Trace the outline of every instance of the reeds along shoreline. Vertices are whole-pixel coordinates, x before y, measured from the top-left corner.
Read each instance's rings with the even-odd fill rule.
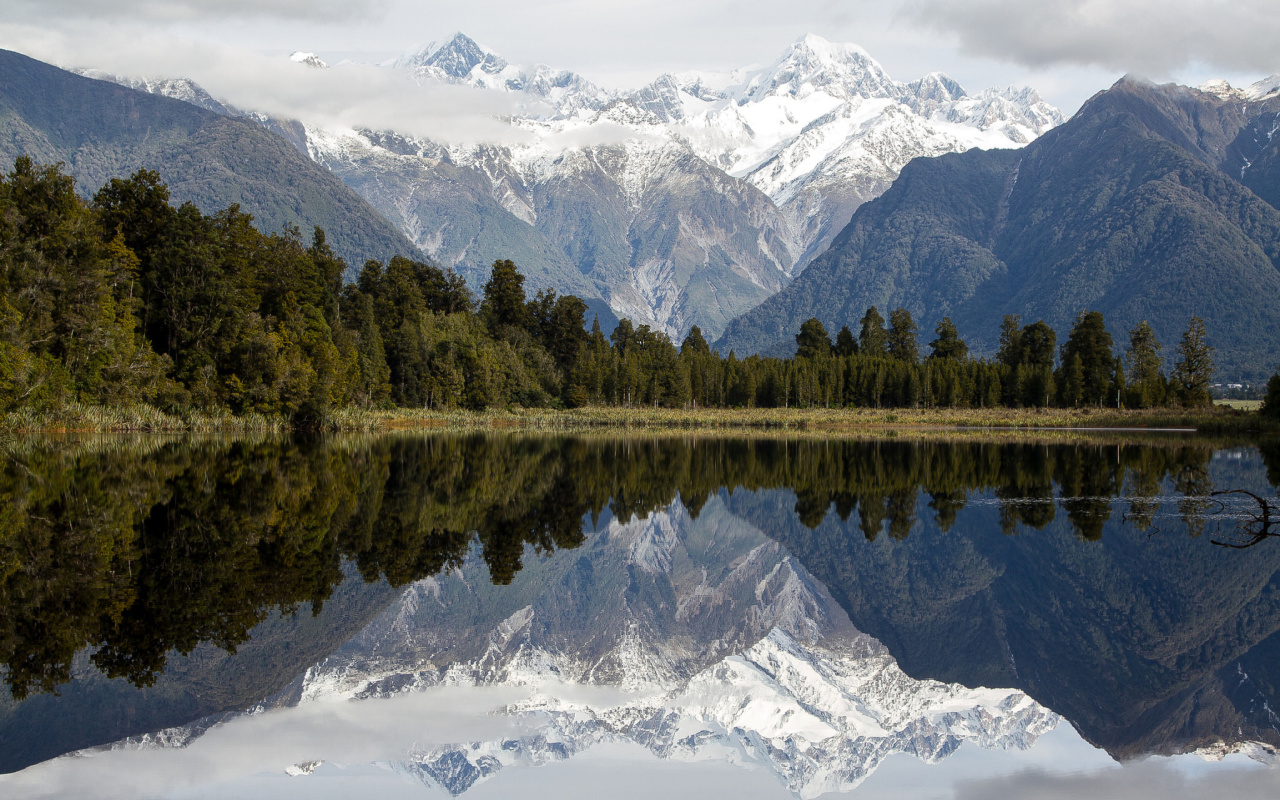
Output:
[[[586,407],[572,410],[522,409],[463,411],[338,409],[317,420],[297,424],[282,417],[202,413],[172,414],[147,406],[108,407],[73,404],[51,412],[15,411],[0,419],[0,429],[12,432],[159,432],[218,433],[313,431],[373,431],[415,429],[488,430],[520,429],[562,431],[598,429],[631,430],[723,430],[855,432],[883,429],[939,428],[982,429],[1056,429],[1079,428],[1130,429],[1189,429],[1206,433],[1249,434],[1280,433],[1280,424],[1258,414],[1222,407],[1199,410],[1177,409],[1137,410],[1093,409],[970,409],[948,408],[918,409],[743,409]]]

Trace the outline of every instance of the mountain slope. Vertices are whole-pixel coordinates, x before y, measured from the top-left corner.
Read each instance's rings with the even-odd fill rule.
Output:
[[[227,117],[194,105],[207,96],[191,84],[168,83],[165,87],[142,87],[190,94],[188,103],[79,76],[12,52],[0,51],[0,164],[9,165],[17,155],[27,154],[39,162],[64,162],[84,194],[91,194],[110,178],[125,177],[140,168],[156,169],[167,183],[174,203],[190,201],[209,214],[238,202],[263,231],[274,232],[296,224],[307,238],[313,226],[322,226],[335,250],[356,268],[369,258],[386,259],[395,254],[416,255],[418,251],[400,232],[343,183],[311,161],[288,142],[251,121]]]
[[[580,294],[609,330],[619,315],[651,325],[678,340],[695,323],[714,339],[729,321],[779,290],[821,253],[859,205],[883,192],[911,158],[982,147],[1019,147],[1062,121],[1062,115],[1030,90],[989,90],[973,95],[938,72],[908,84],[894,80],[861,48],[806,35],[765,68],[720,74],[670,73],[635,91],[607,91],[569,70],[514,65],[461,33],[375,67],[347,62],[330,67],[310,53],[294,53],[299,70],[393,70],[420,86],[448,85],[501,94],[512,109],[510,140],[446,144],[410,136],[402,131],[340,130],[288,124],[213,98],[188,80],[135,78],[86,73],[235,116],[247,116],[276,132],[337,174],[432,257],[459,270],[477,290],[495,257],[510,257],[523,267],[530,288]]]
[[[1152,86],[1125,79],[1089,101],[1073,119],[1020,151],[977,151],[912,162],[886,194],[860,209],[829,250],[787,289],[731,324],[717,346],[743,353],[785,346],[805,319],[816,316],[831,330],[855,326],[868,306],[907,307],[924,332],[943,316],[950,316],[977,351],[992,351],[1002,314],[1021,314],[1026,322],[1044,318],[1064,335],[1080,310],[1102,310],[1119,341],[1139,320],[1149,320],[1170,353],[1192,315],[1205,318],[1222,374],[1254,378],[1270,372],[1280,357],[1280,311],[1272,300],[1280,290],[1280,212],[1241,181],[1237,152],[1241,135],[1257,136],[1257,124],[1274,118],[1276,99],[1254,104],[1175,86]],[[1266,171],[1273,162],[1261,157],[1254,185],[1265,194],[1275,185]]]

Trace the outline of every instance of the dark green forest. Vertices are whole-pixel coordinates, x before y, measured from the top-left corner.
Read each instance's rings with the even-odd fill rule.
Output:
[[[725,356],[713,351],[695,326],[678,347],[662,333],[624,320],[607,336],[595,321],[588,329],[584,300],[548,291],[527,298],[517,264],[497,260],[479,299],[453,271],[403,257],[365,263],[354,283],[342,280],[347,268],[318,228],[306,240],[296,228],[263,235],[236,205],[207,216],[188,203],[175,208],[158,173],[144,170],[109,182],[86,202],[62,169],[19,158],[0,184],[0,414],[26,408],[53,413],[69,404],[112,407],[150,406],[171,413],[260,414],[310,426],[324,425],[335,410],[614,406],[693,407],[1139,407],[1207,405],[1213,358],[1202,322],[1193,318],[1178,348],[1177,367],[1167,376],[1161,371],[1160,345],[1146,322],[1133,329],[1127,349],[1113,343],[1099,312],[1082,313],[1063,341],[1043,320],[1025,325],[1014,315],[1000,320],[1000,350],[994,359],[974,359],[951,320],[941,319],[927,345],[907,310],[868,310],[856,335],[845,327],[832,339],[817,319],[802,324],[792,359]]]

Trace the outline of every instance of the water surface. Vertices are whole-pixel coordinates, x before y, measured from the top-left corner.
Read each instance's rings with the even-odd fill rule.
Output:
[[[124,796],[502,795],[515,789],[586,795],[628,774],[627,789],[640,794],[784,796],[1008,796],[1103,793],[1274,795],[1280,724],[1275,712],[1280,660],[1280,543],[1272,540],[1280,445],[1170,435],[826,441],[812,439],[398,435],[363,437],[202,440],[149,437],[23,440],[7,449],[0,477],[0,771],[6,797],[117,792]]]

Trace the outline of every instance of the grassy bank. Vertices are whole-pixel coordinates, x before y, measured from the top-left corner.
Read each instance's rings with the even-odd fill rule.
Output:
[[[1043,409],[684,409],[592,407],[572,410],[523,409],[485,412],[419,412],[402,410],[372,414],[382,428],[522,428],[556,430],[602,429],[645,430],[788,430],[824,432],[927,429],[1067,429],[1071,428],[1142,429],[1189,429],[1212,433],[1244,433],[1280,430],[1256,414],[1225,408],[1199,410],[1169,409],[1140,411]]]
[[[1191,429],[1207,433],[1243,434],[1280,432],[1280,425],[1251,412],[1220,406],[1202,410],[994,409],[687,409],[593,407],[572,410],[514,409],[479,412],[398,409],[390,411],[343,410],[310,427],[330,431],[369,431],[419,429],[475,430],[494,429],[548,430],[801,431],[834,433],[877,430],[948,429],[1016,430],[1090,428],[1115,429]],[[147,406],[116,408],[74,405],[52,412],[15,411],[0,420],[0,429],[16,432],[284,432],[294,427],[284,418],[255,415],[168,414]]]

